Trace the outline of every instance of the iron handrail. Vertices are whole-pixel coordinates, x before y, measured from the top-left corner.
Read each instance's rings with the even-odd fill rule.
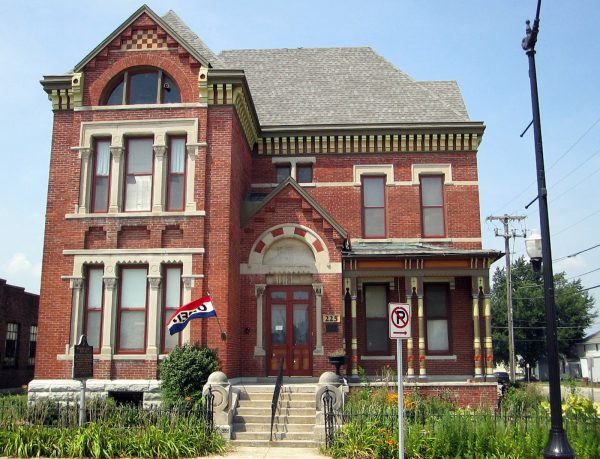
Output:
[[[273,427],[275,415],[277,408],[281,389],[283,378],[283,370],[284,358],[280,359],[279,370],[275,386],[271,407],[271,422],[270,437],[270,441],[273,441]]]

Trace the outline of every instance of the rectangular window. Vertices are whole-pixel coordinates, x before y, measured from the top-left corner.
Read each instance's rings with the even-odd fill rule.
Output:
[[[289,165],[281,165],[276,167],[276,179],[277,183],[281,183],[291,175],[291,166]]]
[[[15,323],[7,323],[7,327],[5,343],[4,364],[5,367],[16,367],[17,365],[18,346],[19,334],[19,324]]]
[[[170,351],[175,347],[180,345],[180,337],[181,333],[170,335],[167,329],[167,325],[170,318],[177,308],[181,307],[182,291],[182,285],[181,281],[182,267],[174,265],[167,265],[164,270],[163,285],[163,302],[164,306],[163,311],[163,324],[162,328],[164,337],[163,342],[162,351],[166,353]]]
[[[424,303],[426,320],[427,336],[427,351],[431,353],[445,353],[449,352],[449,326],[448,284],[438,283],[424,284]]]
[[[146,331],[147,289],[147,267],[122,267],[121,272],[119,295],[118,340],[118,352],[125,353],[145,353]]]
[[[441,237],[445,236],[444,219],[444,205],[443,192],[444,176],[421,176],[421,194],[422,216],[422,225],[423,237]]]
[[[186,160],[186,138],[177,137],[169,139],[168,162],[167,206],[167,210],[171,211],[178,210],[184,210],[185,184]]]
[[[366,326],[366,350],[368,354],[389,354],[388,322],[387,315],[387,305],[388,301],[387,294],[387,285],[364,285],[364,291]]]
[[[85,300],[85,313],[84,334],[86,335],[88,344],[94,348],[94,352],[99,352],[101,344],[102,314],[103,308],[103,267],[97,268],[89,268],[87,271],[87,284]]]
[[[37,326],[33,324],[30,328],[29,346],[28,365],[33,367],[35,364],[36,347],[37,341]]]
[[[93,160],[93,173],[92,196],[92,212],[107,212],[109,203],[110,169],[111,171],[110,160],[110,140],[97,140],[95,146]]]
[[[296,167],[297,179],[297,183],[312,183],[313,179],[313,168],[311,164],[303,164]]]
[[[135,138],[127,140],[126,171],[125,198],[124,207],[126,211],[150,211],[152,202],[152,185],[153,163],[153,138]]]
[[[363,220],[363,231],[364,237],[371,238],[385,237],[386,232],[385,221],[385,177],[366,177],[362,176],[362,183]]]

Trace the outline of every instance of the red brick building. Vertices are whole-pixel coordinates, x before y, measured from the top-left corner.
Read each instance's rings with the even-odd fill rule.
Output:
[[[327,356],[342,347],[348,357],[348,373],[357,375],[359,366],[373,375],[385,365],[395,366],[395,347],[387,337],[387,302],[409,302],[412,306],[413,338],[405,342],[404,365],[408,376],[428,380],[483,380],[493,374],[488,268],[501,254],[481,248],[477,163],[477,151],[484,129],[483,123],[470,120],[455,81],[415,81],[369,48],[231,50],[215,55],[172,11],[161,17],[144,5],[65,75],[43,77],[42,84],[52,103],[54,116],[40,310],[40,347],[36,372],[37,379],[69,379],[74,345],[83,332],[95,349],[94,375],[98,380],[156,379],[159,361],[179,342],[197,342],[217,349],[223,369],[230,378],[273,375],[283,356],[286,375],[315,376],[332,369]],[[210,292],[219,319],[196,320],[178,337],[167,336],[165,322],[176,307]]]
[[[25,288],[7,284],[6,280],[0,278],[0,389],[15,389],[27,384],[31,381],[34,375],[34,368],[36,361],[38,311],[39,296],[25,291]]]

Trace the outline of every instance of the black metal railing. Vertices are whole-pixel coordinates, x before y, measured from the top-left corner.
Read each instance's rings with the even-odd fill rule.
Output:
[[[282,357],[279,364],[279,369],[272,400],[271,409],[271,416],[270,441],[273,441],[273,427],[275,415],[277,408],[281,389],[283,378],[283,372],[284,360]]]
[[[213,416],[214,414],[214,395],[212,391],[212,387],[210,385],[207,392],[204,396],[204,402],[202,408],[202,415],[206,423],[206,428],[208,431],[212,431],[214,426]]]
[[[337,427],[337,421],[336,423],[337,414],[335,411],[333,406],[334,398],[329,388],[326,388],[322,396],[322,401],[324,414],[325,432],[325,439],[326,447],[329,448],[333,445],[334,437],[335,432]]]

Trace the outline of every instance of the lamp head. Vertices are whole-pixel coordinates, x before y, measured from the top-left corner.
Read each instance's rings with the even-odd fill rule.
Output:
[[[528,255],[530,258],[534,271],[540,272],[541,268],[542,258],[542,239],[540,233],[536,230],[532,230],[530,236],[525,239],[526,250]]]

